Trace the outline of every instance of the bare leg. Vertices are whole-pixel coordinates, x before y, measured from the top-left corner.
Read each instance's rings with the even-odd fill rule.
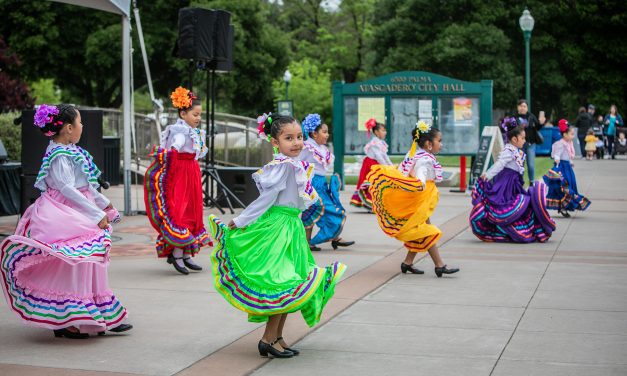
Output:
[[[444,263],[441,257],[437,244],[435,244],[430,248],[429,248],[428,252],[433,261],[435,265],[435,267],[443,267]]]
[[[275,341],[278,336],[278,329],[282,316],[283,315],[273,315],[275,316],[270,316],[265,328],[264,335],[263,333],[262,341],[269,344]],[[281,351],[284,350],[275,344],[274,347]]]
[[[403,262],[407,265],[413,265],[414,261],[416,257],[417,253],[415,252],[408,251],[406,255],[405,259]]]
[[[282,338],[283,336],[283,330],[288,314],[286,313],[287,314],[282,314],[281,317],[277,331],[277,338]],[[284,340],[280,340],[278,343],[284,348],[289,347]]]
[[[306,231],[306,235],[308,243],[311,241],[312,233],[313,228],[307,228],[305,229]]]

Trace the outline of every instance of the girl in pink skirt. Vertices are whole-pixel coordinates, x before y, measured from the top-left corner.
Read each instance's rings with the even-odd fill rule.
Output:
[[[0,280],[7,303],[20,319],[27,324],[54,330],[55,336],[76,339],[88,338],[90,334],[104,334],[106,330],[114,332],[122,332],[132,329],[131,325],[124,323],[128,313],[109,288],[107,273],[111,243],[111,222],[119,222],[119,214],[107,198],[97,191],[100,172],[87,151],[76,145],[80,139],[83,127],[79,111],[71,105],[62,104],[58,106],[40,105],[36,112],[34,124],[51,140],[44,156],[35,185],[41,192],[41,196],[28,208],[18,224],[15,233],[0,243]]]

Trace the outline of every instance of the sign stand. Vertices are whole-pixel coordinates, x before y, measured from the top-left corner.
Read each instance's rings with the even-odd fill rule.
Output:
[[[471,173],[470,186],[474,186],[475,182],[481,175],[487,171],[490,163],[490,156],[494,162],[504,146],[502,137],[499,128],[495,126],[485,126],[480,139],[479,148],[475,160],[471,169]]]

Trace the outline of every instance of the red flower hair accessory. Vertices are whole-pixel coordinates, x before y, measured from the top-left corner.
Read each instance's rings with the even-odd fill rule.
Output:
[[[377,123],[375,118],[369,118],[365,123],[365,127],[367,131],[368,136],[370,136],[373,128],[374,129],[376,127]]]

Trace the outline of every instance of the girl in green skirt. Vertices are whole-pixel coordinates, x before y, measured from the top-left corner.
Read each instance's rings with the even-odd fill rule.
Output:
[[[317,195],[311,184],[313,169],[307,162],[296,160],[303,148],[303,136],[301,128],[293,117],[267,114],[258,118],[260,136],[272,143],[275,151],[275,158],[252,176],[261,195],[240,214],[225,226],[216,216],[210,216],[210,226],[217,244],[212,254],[214,284],[219,293],[233,306],[247,313],[250,322],[266,322],[265,332],[258,345],[260,355],[281,358],[289,358],[299,354],[298,350],[289,347],[283,339],[283,329],[288,313],[300,311],[307,324],[313,326],[318,323],[324,307],[334,292],[335,285],[346,269],[345,265],[336,262],[326,267],[317,266],[309,248],[300,213],[317,200]]]

